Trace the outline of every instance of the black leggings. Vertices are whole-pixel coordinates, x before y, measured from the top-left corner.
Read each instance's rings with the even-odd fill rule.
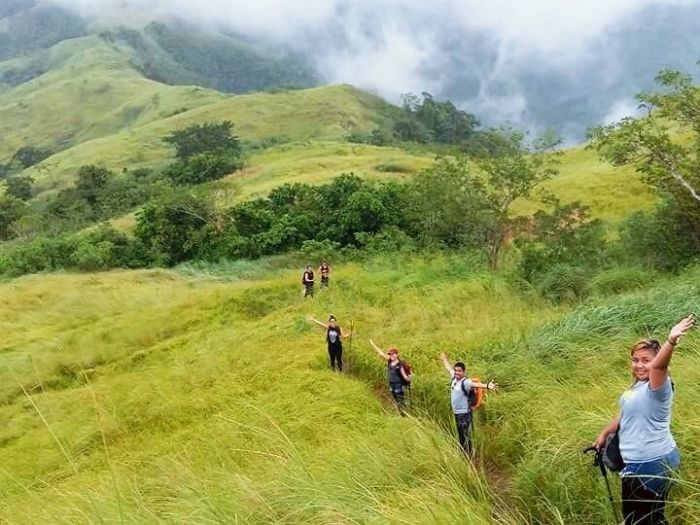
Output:
[[[460,446],[466,454],[471,455],[472,450],[471,433],[472,416],[471,412],[464,414],[455,414],[455,419]]]
[[[337,346],[337,347],[329,345],[328,350],[329,355],[330,359],[331,368],[335,370],[335,365],[337,361],[338,370],[342,372],[342,346]]]
[[[665,517],[664,512],[669,489],[665,489],[661,495],[658,495],[654,492],[646,489],[638,477],[630,476],[622,477],[622,509],[625,520],[625,525],[665,525],[668,523]]]

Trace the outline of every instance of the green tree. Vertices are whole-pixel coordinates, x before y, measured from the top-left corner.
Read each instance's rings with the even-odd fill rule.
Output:
[[[484,213],[487,218],[484,236],[484,243],[491,268],[495,270],[498,266],[500,252],[507,238],[517,233],[524,219],[511,217],[512,204],[518,199],[529,197],[534,189],[543,182],[558,173],[554,166],[557,161],[556,156],[559,140],[553,137],[544,137],[527,144],[524,133],[511,130],[503,130],[503,141],[509,146],[503,148],[500,155],[480,160],[478,164],[485,175],[484,196],[487,204]]]
[[[527,281],[534,282],[556,265],[585,267],[590,270],[599,268],[603,263],[606,244],[605,239],[605,227],[600,219],[591,219],[589,208],[579,202],[563,204],[556,198],[550,197],[545,202],[553,207],[549,212],[539,210],[535,213],[528,233],[517,239],[516,243],[521,250],[521,259],[519,265],[520,272]]]
[[[492,269],[497,269],[501,250],[507,240],[516,234],[526,221],[522,218],[511,217],[512,204],[518,199],[528,197],[539,184],[557,173],[553,166],[556,162],[556,154],[549,152],[557,146],[558,141],[540,139],[528,144],[523,133],[503,129],[500,140],[504,144],[499,155],[474,162],[464,158],[457,160],[443,159],[417,176],[415,182],[411,222],[418,224],[419,231],[414,234],[430,242],[477,247],[484,250]]]
[[[25,169],[41,162],[53,154],[49,149],[44,149],[32,146],[24,146],[15,152],[10,163],[18,164],[20,169]]]
[[[28,176],[15,176],[7,179],[6,184],[6,193],[11,196],[24,201],[31,199],[32,195],[32,186],[34,179]]]
[[[226,152],[240,155],[242,151],[239,138],[232,133],[233,123],[228,120],[216,123],[206,123],[199,125],[193,125],[181,130],[175,131],[168,135],[163,140],[175,147],[177,158],[183,161],[200,154],[210,152]]]
[[[92,165],[80,167],[75,185],[78,197],[84,200],[91,206],[95,206],[104,190],[107,186],[113,176],[112,172],[104,168]]]
[[[165,173],[171,179],[174,184],[183,185],[188,185],[199,184],[220,179],[234,172],[243,168],[245,164],[242,158],[236,154],[231,152],[216,152],[212,151],[197,154],[184,161],[177,162],[168,167]]]
[[[140,242],[155,255],[160,264],[171,266],[187,260],[197,259],[202,252],[212,249],[209,245],[214,243],[221,224],[221,217],[217,214],[215,206],[209,199],[187,191],[179,191],[146,204],[138,214],[135,235]]]
[[[0,197],[0,240],[7,240],[16,236],[17,232],[13,225],[13,223],[22,217],[26,213],[27,209],[26,204],[21,200],[8,195]]]
[[[691,237],[696,252],[700,251],[700,87],[694,84],[691,76],[676,71],[664,70],[655,78],[660,90],[638,94],[637,99],[642,107],[647,109],[648,113],[645,117],[636,119],[629,117],[611,125],[595,127],[589,131],[590,147],[596,148],[603,159],[615,165],[633,165],[641,175],[642,179],[682,212],[679,218],[683,223],[684,235]]]

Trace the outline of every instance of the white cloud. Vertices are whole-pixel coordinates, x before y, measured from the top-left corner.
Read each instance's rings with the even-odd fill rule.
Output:
[[[578,77],[581,64],[595,65],[599,73],[595,89],[604,90],[606,84],[617,82],[614,51],[602,37],[604,29],[620,24],[637,11],[652,5],[674,5],[697,4],[700,0],[591,0],[583,1],[551,0],[435,0],[431,2],[413,0],[51,0],[94,16],[124,17],[137,12],[141,20],[160,14],[173,14],[194,22],[227,26],[243,34],[256,35],[308,52],[326,79],[331,82],[347,82],[376,92],[397,103],[400,93],[428,91],[439,94],[447,79],[457,73],[446,64],[445,41],[461,42],[476,32],[488,40],[493,59],[490,63],[464,62],[468,72],[480,85],[462,97],[468,108],[481,108],[477,112],[488,121],[505,118],[517,122],[528,113],[528,100],[519,84],[526,69],[548,69],[578,81],[592,81]],[[622,105],[610,109],[610,115],[620,114]],[[459,48],[461,53],[470,53],[468,47]]]

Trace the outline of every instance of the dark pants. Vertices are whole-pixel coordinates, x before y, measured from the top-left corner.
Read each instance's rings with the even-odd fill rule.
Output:
[[[328,351],[330,359],[331,368],[335,371],[335,366],[337,361],[338,370],[342,372],[342,346],[334,346],[328,345]]]
[[[472,424],[472,416],[471,412],[463,414],[455,414],[455,419],[458,435],[460,445],[464,452],[471,456],[472,450],[471,434]]]
[[[399,383],[390,383],[389,388],[391,392],[393,398],[401,414],[404,415],[405,409],[405,393],[403,384]]]
[[[668,492],[668,488],[664,489],[662,493],[658,494],[644,487],[639,477],[630,476],[622,478],[622,510],[626,525],[664,525],[668,523],[665,517],[664,513]]]
[[[314,284],[312,283],[310,284],[305,284],[305,289],[304,296],[313,296],[314,290]]]
[[[327,287],[329,284],[329,278],[327,277],[321,277],[321,285]]]
[[[664,513],[666,503],[674,477],[674,472],[680,465],[680,457],[676,449],[662,459],[639,463],[628,463],[621,473],[622,489],[622,507],[626,525],[663,525],[667,523]]]

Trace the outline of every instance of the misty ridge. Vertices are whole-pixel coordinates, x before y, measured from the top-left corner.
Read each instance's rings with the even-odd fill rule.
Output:
[[[11,20],[23,9],[58,6],[79,15],[85,26],[73,21],[75,35],[99,28],[125,26],[142,29],[155,20],[177,25],[179,32],[195,26],[206,33],[226,35],[252,50],[273,54],[298,70],[286,74],[290,84],[300,87],[331,83],[348,83],[375,93],[397,105],[402,94],[428,92],[439,98],[450,98],[457,106],[477,116],[485,126],[509,123],[540,133],[546,129],[557,132],[569,143],[581,142],[588,127],[636,113],[634,94],[653,85],[654,77],[663,68],[681,69],[694,75],[700,55],[700,0],[593,1],[580,6],[552,0],[530,0],[511,5],[501,0],[485,4],[468,0],[439,0],[429,5],[411,0],[389,0],[378,4],[367,1],[306,0],[294,2],[266,0],[233,4],[220,0],[203,0],[195,4],[182,0],[5,0],[0,15]],[[200,77],[157,78],[168,83],[202,82]],[[222,82],[207,87],[236,93],[242,88]],[[241,84],[254,91],[256,84]]]

